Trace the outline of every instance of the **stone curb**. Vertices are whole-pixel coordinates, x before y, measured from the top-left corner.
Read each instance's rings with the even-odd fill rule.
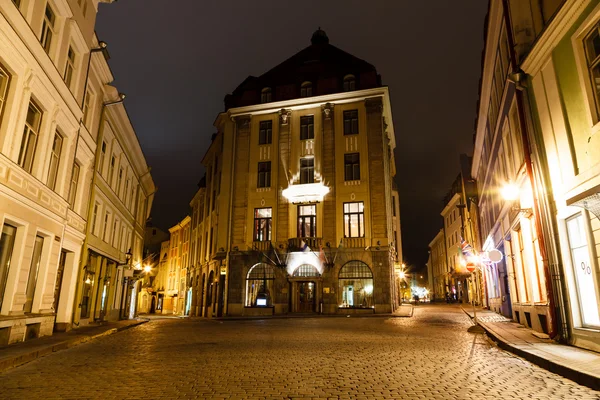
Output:
[[[569,366],[552,361],[530,352],[517,347],[499,336],[491,327],[487,326],[485,322],[477,322],[485,331],[488,336],[501,348],[529,361],[534,364],[551,372],[555,373],[580,384],[595,390],[600,390],[600,380],[598,377],[576,370]],[[461,308],[473,323],[473,317]]]
[[[15,356],[11,358],[0,359],[0,373],[2,373],[9,369],[20,366],[35,360],[36,359],[58,351],[68,349],[95,339],[106,336],[132,328],[148,322],[148,319],[138,321],[129,325],[108,329],[105,331],[94,335],[77,337],[49,345],[33,351]]]

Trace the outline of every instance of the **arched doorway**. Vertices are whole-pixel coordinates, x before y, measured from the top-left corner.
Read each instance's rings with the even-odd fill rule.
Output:
[[[373,295],[373,275],[371,270],[367,264],[361,261],[348,261],[340,270],[338,277],[338,300],[341,308],[370,308],[374,306]]]
[[[207,317],[212,316],[213,297],[214,287],[213,289],[214,281],[214,270],[209,273],[208,281],[206,283],[206,291],[207,289],[206,301],[205,316]]]
[[[304,313],[317,311],[316,307],[318,294],[317,287],[321,279],[320,273],[318,271],[315,267],[309,264],[303,264],[296,268],[293,273],[291,278],[293,290],[292,308],[294,312]]]

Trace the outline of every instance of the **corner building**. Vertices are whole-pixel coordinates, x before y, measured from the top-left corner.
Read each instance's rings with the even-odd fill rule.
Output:
[[[192,311],[202,316],[239,315],[264,315],[288,313],[389,313],[395,308],[394,263],[403,258],[395,240],[393,218],[393,190],[395,138],[388,91],[373,66],[331,45],[324,31],[318,30],[313,35],[311,45],[259,77],[249,77],[225,98],[225,112],[218,115],[215,124],[218,131],[203,159],[206,175],[192,204],[192,285],[194,291]]]

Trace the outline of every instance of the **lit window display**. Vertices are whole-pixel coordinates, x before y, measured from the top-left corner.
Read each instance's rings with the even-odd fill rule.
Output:
[[[343,266],[339,273],[339,288],[338,292],[339,296],[339,303],[341,308],[370,308],[374,305],[373,298],[373,275],[368,265],[360,261],[350,261]]]
[[[272,306],[272,298],[271,293],[273,293],[275,276],[274,272],[274,268],[270,265],[263,263],[259,263],[252,267],[248,273],[246,281],[246,307],[268,307]]]

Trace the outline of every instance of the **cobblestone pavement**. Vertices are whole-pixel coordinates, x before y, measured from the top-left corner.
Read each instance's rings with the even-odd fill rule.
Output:
[[[413,318],[297,318],[247,321],[155,320],[135,328],[44,357],[18,368],[0,374],[0,399],[162,399],[195,398],[228,399],[277,399],[300,398],[351,399],[600,399],[600,393],[558,376],[497,348],[483,336],[467,333],[469,318],[455,305],[421,305],[416,307]]]

